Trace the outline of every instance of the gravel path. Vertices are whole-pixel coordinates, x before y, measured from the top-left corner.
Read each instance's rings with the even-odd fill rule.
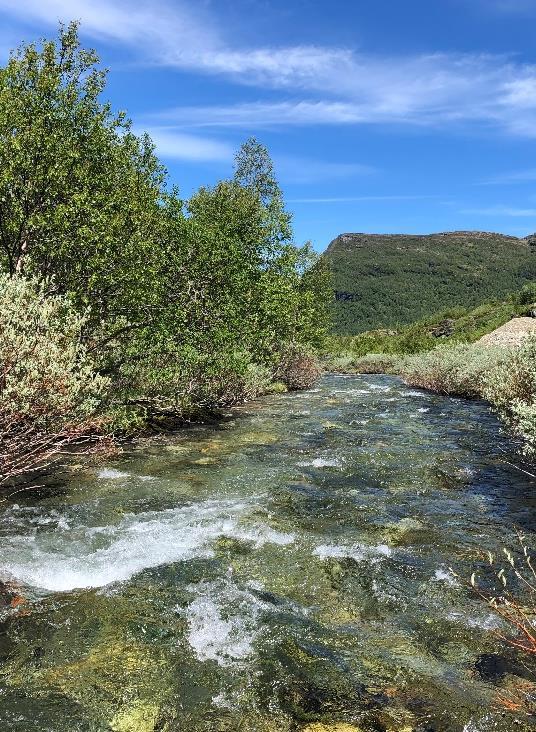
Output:
[[[478,340],[477,343],[488,346],[519,346],[529,335],[536,335],[536,318],[524,317],[518,317],[512,319],[500,327]]]

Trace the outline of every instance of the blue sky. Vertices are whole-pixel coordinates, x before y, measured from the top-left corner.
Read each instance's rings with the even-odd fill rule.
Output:
[[[0,0],[0,53],[3,58],[19,41],[54,35],[59,20],[80,19],[84,44],[96,48],[110,73],[107,95],[114,107],[127,110],[137,130],[149,130],[174,182],[186,197],[197,187],[231,175],[233,152],[245,138],[253,134],[269,147],[294,220],[297,242],[310,239],[320,251],[339,233],[350,231],[377,232],[425,232],[464,229],[492,230],[523,236],[536,230],[536,0],[196,0],[91,0]]]

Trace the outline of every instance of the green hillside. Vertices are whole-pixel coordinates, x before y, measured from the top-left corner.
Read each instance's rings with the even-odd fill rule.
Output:
[[[536,253],[531,236],[525,239],[495,233],[479,232],[449,232],[427,235],[342,234],[331,242],[324,255],[332,268],[335,294],[334,311],[334,333],[353,334],[381,327],[392,327],[413,322],[445,308],[454,306],[473,307],[484,301],[500,298],[522,287],[525,283],[536,280]]]

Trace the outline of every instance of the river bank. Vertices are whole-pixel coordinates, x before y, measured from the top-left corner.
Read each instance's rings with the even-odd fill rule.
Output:
[[[22,495],[1,508],[1,564],[4,575],[17,582],[24,604],[3,610],[0,631],[1,674],[0,719],[15,732],[64,728],[75,730],[249,730],[358,729],[369,731],[433,730],[440,732],[529,729],[527,721],[496,710],[496,693],[518,683],[520,671],[510,651],[497,648],[498,619],[448,573],[451,565],[462,577],[470,575],[478,550],[497,551],[510,541],[514,523],[534,539],[534,502],[531,479],[507,465],[516,448],[485,405],[413,390],[392,377],[331,375],[306,392],[271,396],[228,412],[220,425],[195,426],[178,434],[138,441],[109,464],[82,471],[39,497]]]

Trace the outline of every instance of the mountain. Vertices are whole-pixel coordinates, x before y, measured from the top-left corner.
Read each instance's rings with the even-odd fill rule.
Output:
[[[353,334],[372,329],[411,323],[430,314],[452,306],[475,306],[484,300],[497,299],[519,289],[528,282],[536,280],[536,235],[522,238],[495,233],[472,231],[456,231],[426,235],[345,233],[339,236],[331,242],[324,254],[332,269],[335,294],[334,313],[334,333]]]

